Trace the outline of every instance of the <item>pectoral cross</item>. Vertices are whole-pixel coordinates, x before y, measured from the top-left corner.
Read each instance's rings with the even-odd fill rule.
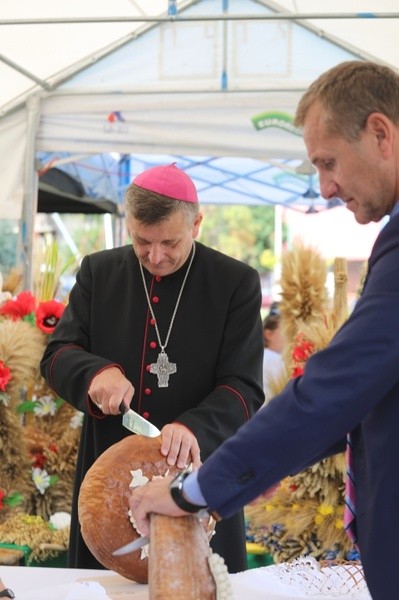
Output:
[[[158,379],[158,387],[168,387],[169,375],[177,372],[177,367],[175,363],[169,362],[167,354],[163,350],[158,354],[157,362],[150,365],[150,372],[157,375]]]

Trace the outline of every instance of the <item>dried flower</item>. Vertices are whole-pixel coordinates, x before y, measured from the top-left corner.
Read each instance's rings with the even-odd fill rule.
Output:
[[[318,508],[317,511],[323,516],[327,516],[334,513],[334,508],[333,506],[322,503]]]
[[[82,426],[83,422],[83,413],[79,411],[76,411],[76,412],[70,421],[70,426],[72,429],[76,429]]]
[[[57,405],[52,397],[47,395],[41,397],[35,402],[34,407],[34,414],[38,416],[43,417],[49,415],[54,416],[57,411]]]
[[[60,530],[58,529],[64,529],[70,526],[71,519],[71,515],[69,513],[62,511],[55,513],[51,515],[49,520],[50,524],[54,527],[54,529]]]
[[[50,486],[50,477],[46,471],[39,468],[33,468],[32,473],[32,479],[36,487],[42,495],[44,494],[46,489]]]

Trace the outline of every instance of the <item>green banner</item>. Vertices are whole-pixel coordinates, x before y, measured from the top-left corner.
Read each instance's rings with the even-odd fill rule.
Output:
[[[293,124],[294,117],[290,114],[278,111],[268,111],[255,116],[251,120],[256,130],[260,130],[271,127],[279,128],[298,136],[302,136],[302,133],[300,129],[295,127]]]

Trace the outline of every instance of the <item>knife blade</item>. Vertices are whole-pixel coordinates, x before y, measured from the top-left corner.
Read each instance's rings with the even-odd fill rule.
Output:
[[[112,552],[112,555],[117,556],[125,555],[134,551],[144,546],[149,543],[149,538],[146,536],[142,536],[127,544],[119,548]]]
[[[126,407],[126,406],[122,401],[118,409],[123,415],[122,422],[123,426],[132,432],[138,434],[149,437],[155,437],[161,434],[160,430],[153,424],[131,409]]]

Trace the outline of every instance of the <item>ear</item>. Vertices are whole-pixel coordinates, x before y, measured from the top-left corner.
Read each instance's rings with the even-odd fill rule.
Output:
[[[197,238],[199,233],[199,228],[202,221],[203,217],[202,213],[198,213],[195,218],[194,222],[193,223],[193,239]]]
[[[385,158],[389,157],[393,150],[394,134],[394,130],[395,126],[391,120],[385,115],[379,112],[375,112],[370,114],[367,120],[366,128],[376,137],[377,141],[382,157]]]
[[[265,328],[264,331],[264,336],[268,342],[272,339],[273,335],[273,330],[271,330],[267,328]]]

